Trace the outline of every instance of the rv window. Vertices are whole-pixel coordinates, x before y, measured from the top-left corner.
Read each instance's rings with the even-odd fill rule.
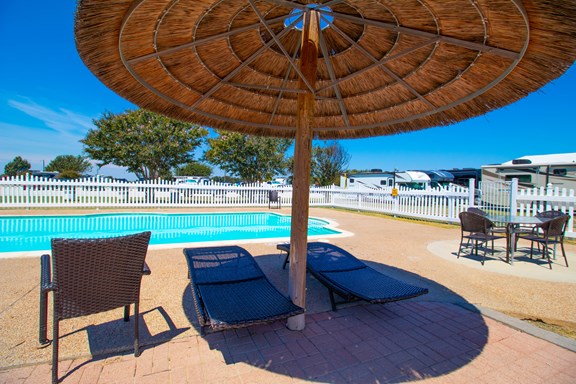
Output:
[[[517,178],[519,183],[531,183],[532,181],[532,176],[530,175],[506,175],[505,180],[508,181],[512,181],[512,179]]]
[[[393,179],[388,179],[388,186],[389,186],[393,187],[394,185],[393,186],[394,182]]]
[[[354,183],[354,179],[352,178],[350,179],[349,180],[350,183]]]
[[[381,180],[380,183],[380,185],[384,185],[384,187],[387,183],[386,180]]]
[[[554,175],[559,176],[566,176],[567,174],[567,169],[554,169],[553,172]]]
[[[512,164],[531,164],[532,162],[531,160],[527,159],[514,159],[516,160],[512,160]]]

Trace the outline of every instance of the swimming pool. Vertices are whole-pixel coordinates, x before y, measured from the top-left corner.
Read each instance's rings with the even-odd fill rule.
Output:
[[[126,213],[53,216],[0,216],[0,252],[21,252],[50,250],[50,240],[55,237],[67,238],[78,237],[90,238],[120,236],[148,230],[152,232],[151,245],[224,241],[236,241],[289,238],[291,217],[274,213],[257,212],[255,213],[202,213],[195,214]],[[342,233],[328,227],[329,223],[323,220],[310,218],[308,236],[334,235]]]

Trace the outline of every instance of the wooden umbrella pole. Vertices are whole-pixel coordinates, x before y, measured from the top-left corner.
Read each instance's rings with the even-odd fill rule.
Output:
[[[315,99],[315,95],[309,90],[304,81],[300,79],[298,88],[307,92],[298,94],[297,103],[297,120],[294,159],[294,171],[292,205],[290,258],[289,288],[290,297],[295,304],[305,308],[307,240],[309,205],[310,176]],[[309,84],[314,87],[316,78],[318,55],[319,31],[318,16],[316,11],[310,10],[304,15],[300,63],[300,69]],[[292,330],[302,330],[305,326],[305,318],[304,314],[288,318],[287,327]]]

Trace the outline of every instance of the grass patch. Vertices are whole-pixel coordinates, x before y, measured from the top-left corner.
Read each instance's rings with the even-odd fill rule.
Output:
[[[576,340],[576,327],[571,327],[563,326],[555,324],[548,323],[540,319],[530,319],[524,318],[522,320],[540,328],[560,335],[569,338]]]

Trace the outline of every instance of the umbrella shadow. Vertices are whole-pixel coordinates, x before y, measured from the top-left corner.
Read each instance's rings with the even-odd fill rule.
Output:
[[[324,286],[308,274],[307,279],[307,312],[305,329],[299,332],[288,330],[284,321],[244,328],[211,333],[204,336],[210,349],[221,351],[225,363],[229,365],[243,363],[271,372],[305,380],[330,383],[367,382],[407,382],[445,375],[464,366],[481,353],[488,340],[488,329],[479,311],[464,299],[447,288],[432,281],[403,270],[373,262],[365,262],[372,267],[395,278],[429,289],[430,294],[409,300],[384,304],[371,304],[356,302],[340,307],[336,312],[331,311],[328,292]],[[283,255],[266,255],[254,257],[267,276],[282,292],[287,293],[288,270],[281,270]],[[191,293],[189,287],[183,294],[184,310],[192,325],[199,330],[199,324],[193,309]]]

